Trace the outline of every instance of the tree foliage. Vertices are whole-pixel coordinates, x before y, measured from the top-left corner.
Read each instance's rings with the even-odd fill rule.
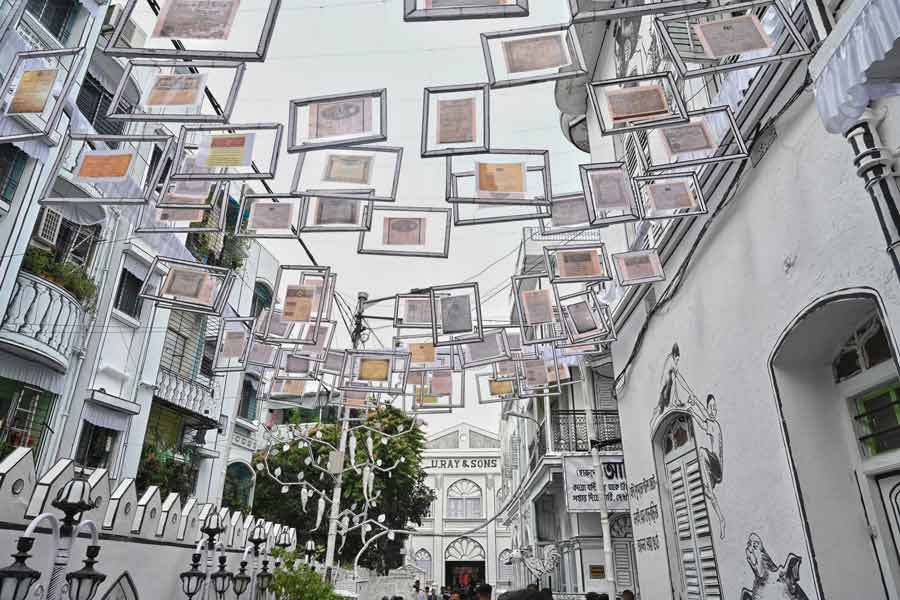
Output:
[[[300,557],[297,553],[293,553],[276,550],[276,557],[282,561],[285,567],[273,570],[272,591],[276,598],[287,600],[341,600],[332,587],[320,574],[306,566],[299,563]]]
[[[373,519],[385,513],[385,526],[392,529],[407,529],[410,523],[421,526],[421,518],[427,514],[434,499],[434,493],[425,483],[425,473],[420,462],[425,446],[425,435],[414,419],[394,407],[383,407],[362,415],[362,423],[379,432],[395,435],[401,428],[408,432],[382,444],[383,436],[372,433],[375,456],[385,467],[393,465],[403,456],[405,460],[391,474],[377,472],[374,489],[380,495],[368,516]],[[318,497],[311,498],[303,511],[299,486],[289,486],[285,492],[281,485],[262,471],[258,474],[252,513],[258,517],[295,527],[298,533],[297,544],[302,548],[310,538],[315,542],[321,558],[326,547],[330,506],[326,506],[325,515],[319,527],[315,529]],[[287,482],[298,482],[301,471],[305,480],[331,498],[334,480],[304,462],[311,452],[308,448],[292,444],[286,451],[280,446],[273,447],[268,459],[269,470],[281,469],[280,480]],[[404,536],[398,534],[393,542],[384,536],[372,543],[360,559],[360,565],[383,572],[401,565]],[[344,473],[341,509],[349,509],[355,503],[358,512],[364,503],[361,470]],[[361,528],[350,531],[342,545],[339,537],[337,560],[350,567],[363,544]],[[337,447],[340,424],[320,424],[310,431],[310,436],[320,432],[323,439]],[[367,438],[371,432],[359,428],[355,433],[357,440],[356,464],[363,464],[366,460]],[[320,449],[320,467],[327,467],[327,454],[324,446],[317,445]],[[257,453],[254,463],[262,464],[263,453]],[[374,529],[368,536],[378,532]]]

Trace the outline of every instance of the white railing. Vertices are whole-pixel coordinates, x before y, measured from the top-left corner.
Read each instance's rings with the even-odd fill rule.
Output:
[[[158,372],[156,382],[157,388],[155,395],[164,401],[211,419],[215,419],[219,416],[215,406],[214,394],[212,389],[196,381],[173,372],[161,366]]]
[[[12,345],[30,352],[55,369],[63,372],[68,368],[69,354],[75,349],[80,338],[85,314],[83,308],[73,296],[59,286],[31,274],[20,272],[16,280],[11,299],[0,326],[0,342]]]

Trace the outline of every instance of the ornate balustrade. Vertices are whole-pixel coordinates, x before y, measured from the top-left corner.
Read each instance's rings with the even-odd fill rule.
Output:
[[[157,375],[155,396],[171,404],[182,408],[208,419],[218,419],[218,411],[214,397],[213,389],[193,379],[185,377],[161,366]]]

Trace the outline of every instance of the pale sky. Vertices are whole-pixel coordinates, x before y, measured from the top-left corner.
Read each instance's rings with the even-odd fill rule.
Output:
[[[388,145],[404,147],[397,205],[449,207],[444,198],[445,163],[443,158],[422,159],[419,155],[423,87],[487,82],[487,76],[479,33],[568,22],[567,0],[532,0],[529,18],[404,23],[403,0],[284,0],[266,63],[249,63],[231,123],[246,123],[280,121],[287,125],[289,99],[381,88],[388,89]],[[303,237],[319,263],[338,273],[337,289],[353,304],[359,290],[368,291],[371,297],[388,296],[415,288],[465,281],[505,254],[511,255],[477,278],[483,299],[491,289],[509,282],[523,225],[537,225],[537,221],[452,228],[449,259],[366,256],[356,254],[357,233],[308,234]],[[578,165],[591,160],[562,137],[552,82],[491,92],[491,140],[493,148],[549,149],[554,194],[579,191]],[[498,406],[478,407],[474,388],[469,384],[467,409],[427,417],[431,433],[463,420],[496,431]],[[308,264],[307,258],[296,241],[264,241],[282,264]],[[276,192],[288,192],[298,155],[282,153],[276,179],[269,182]],[[509,296],[505,290],[483,306],[484,319],[509,320]],[[386,321],[372,321],[379,339],[389,346],[393,330]],[[244,0],[242,11],[264,11],[264,0]],[[245,33],[241,27],[250,21],[239,13],[232,39]],[[342,325],[333,347],[342,348],[349,342]],[[387,305],[376,310],[383,314],[394,310]],[[213,88],[223,102],[226,91]],[[380,348],[373,336],[367,347]]]

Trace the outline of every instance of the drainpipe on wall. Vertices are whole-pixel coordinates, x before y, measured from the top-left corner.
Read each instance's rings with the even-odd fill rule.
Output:
[[[590,451],[596,487],[599,498],[604,558],[604,569],[606,577],[607,587],[606,592],[614,599],[616,590],[615,567],[613,562],[612,553],[609,512],[607,506],[603,476],[602,464],[598,448],[594,444],[590,444]],[[592,408],[594,403],[587,400],[592,397],[592,390],[588,376],[589,372],[582,357],[578,357],[578,366],[582,376],[581,386],[587,425],[588,440],[599,439],[595,427]]]
[[[900,279],[900,259],[897,254],[900,249],[900,191],[893,166],[896,158],[894,150],[884,145],[877,131],[877,127],[886,115],[886,110],[883,106],[877,113],[867,108],[859,122],[844,133],[854,152],[854,164],[857,169],[857,175],[864,180],[866,189],[872,200],[876,214],[887,244],[886,248],[894,267],[896,274]]]

